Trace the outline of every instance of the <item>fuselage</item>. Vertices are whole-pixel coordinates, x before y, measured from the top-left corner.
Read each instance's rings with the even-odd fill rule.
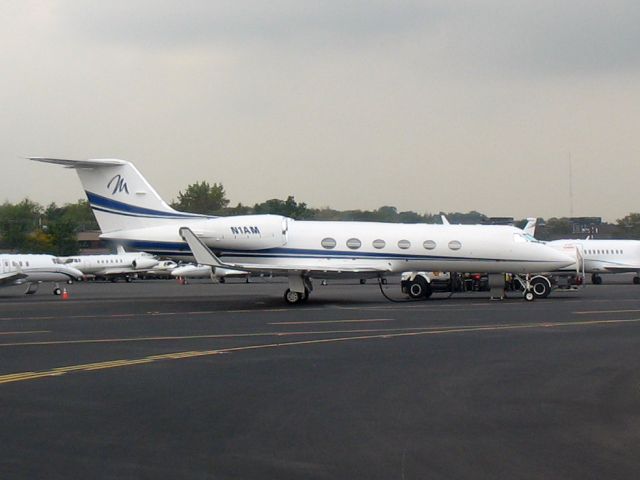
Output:
[[[131,252],[122,254],[86,255],[81,255],[66,257],[59,259],[64,263],[81,271],[86,275],[114,275],[147,270],[156,266],[158,262],[152,255],[142,252]]]
[[[7,284],[18,284],[38,282],[63,282],[69,280],[75,280],[82,277],[82,272],[71,266],[63,264],[54,256],[43,254],[4,254],[0,256],[0,274],[7,280]]]
[[[528,237],[520,229],[506,226],[474,225],[400,224],[364,222],[297,221],[274,215],[253,215],[244,217],[192,218],[171,221],[159,226],[102,234],[104,238],[138,249],[175,258],[191,256],[189,248],[178,235],[178,227],[188,226],[224,261],[236,264],[256,264],[285,265],[303,270],[311,263],[318,268],[348,265],[355,267],[361,265],[392,273],[410,270],[467,271],[526,273],[554,270],[572,263],[571,258]]]
[[[640,272],[640,241],[634,240],[598,240],[594,239],[586,240],[577,240],[567,239],[553,241],[546,243],[551,247],[565,253],[570,254],[578,249],[584,262],[584,269],[585,273],[607,273]],[[575,264],[560,269],[568,271],[572,270],[575,271],[578,266]]]

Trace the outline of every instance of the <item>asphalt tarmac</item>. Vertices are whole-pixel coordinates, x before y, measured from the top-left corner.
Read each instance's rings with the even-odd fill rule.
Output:
[[[525,303],[518,295],[503,301],[488,301],[485,293],[392,304],[382,297],[376,284],[336,283],[317,287],[306,304],[289,308],[281,299],[286,284],[267,280],[219,285],[203,282],[181,286],[171,281],[73,284],[68,301],[52,296],[47,285],[35,296],[23,296],[20,288],[0,289],[0,479],[165,479],[587,479],[640,478],[640,289],[625,275],[576,292],[554,292],[548,299]],[[388,294],[401,300],[397,285],[388,285]]]

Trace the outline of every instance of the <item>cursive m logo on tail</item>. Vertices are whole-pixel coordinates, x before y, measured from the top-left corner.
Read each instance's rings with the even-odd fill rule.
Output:
[[[128,195],[129,193],[127,184],[122,176],[117,173],[108,183],[106,188],[111,189],[113,184],[112,196],[119,192],[125,191]]]

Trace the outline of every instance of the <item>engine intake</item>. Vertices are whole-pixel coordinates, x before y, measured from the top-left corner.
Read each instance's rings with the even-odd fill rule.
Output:
[[[286,244],[289,218],[277,215],[245,215],[247,216],[222,217],[209,220],[205,224],[194,229],[194,233],[203,240],[206,245],[212,248],[224,249],[256,250],[280,247]]]

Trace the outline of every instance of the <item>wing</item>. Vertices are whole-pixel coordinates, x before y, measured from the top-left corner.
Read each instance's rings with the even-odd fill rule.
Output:
[[[633,265],[607,265],[603,267],[607,272],[614,273],[625,273],[640,272],[640,265],[634,267]]]
[[[28,277],[27,275],[21,272],[10,272],[6,273],[0,274],[0,285],[6,285],[13,284],[15,281],[24,279]]]
[[[389,269],[382,269],[375,265],[360,264],[356,266],[350,263],[338,263],[329,265],[321,265],[312,263],[291,265],[273,264],[223,263],[188,227],[182,227],[179,231],[180,235],[189,246],[195,258],[197,263],[225,269],[255,273],[263,273],[279,275],[287,275],[291,273],[298,274],[305,274],[319,276],[346,274],[375,274],[388,273]]]

